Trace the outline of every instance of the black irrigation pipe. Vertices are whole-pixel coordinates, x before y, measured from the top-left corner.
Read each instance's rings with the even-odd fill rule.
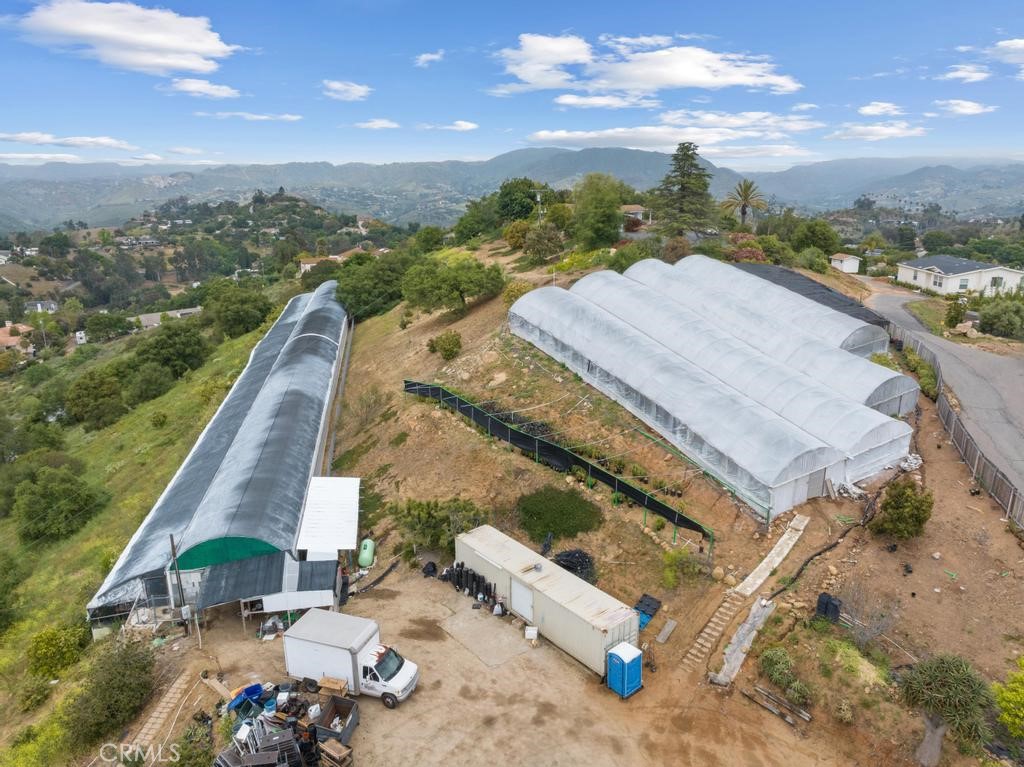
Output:
[[[396,558],[391,563],[387,569],[378,577],[364,587],[354,592],[355,596],[366,592],[370,590],[380,583],[383,579],[397,568],[398,564],[398,559]]]
[[[404,380],[403,392],[435,400],[464,416],[490,436],[500,439],[527,453],[532,453],[536,461],[545,463],[557,471],[567,472],[578,466],[587,472],[587,476],[608,486],[614,491],[651,510],[673,525],[694,531],[709,541],[709,548],[713,553],[714,535],[712,530],[661,501],[657,498],[571,451],[540,436],[524,432],[481,407],[439,385]]]

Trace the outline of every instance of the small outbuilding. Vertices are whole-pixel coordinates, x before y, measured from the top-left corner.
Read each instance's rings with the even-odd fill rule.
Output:
[[[830,263],[832,267],[844,273],[855,274],[859,272],[861,260],[860,256],[843,253],[835,253],[830,258]]]
[[[494,584],[496,596],[503,598],[510,611],[537,628],[541,635],[599,675],[605,676],[607,652],[624,641],[636,647],[639,633],[639,616],[635,610],[535,552],[491,526],[485,525],[457,536],[455,558]]]
[[[295,546],[297,559],[309,561],[341,561],[348,559],[351,568],[351,555],[358,546],[360,478],[351,477],[314,477],[310,480]]]

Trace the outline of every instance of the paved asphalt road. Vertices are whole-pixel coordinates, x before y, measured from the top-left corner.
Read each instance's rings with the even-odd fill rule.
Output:
[[[906,303],[921,299],[919,295],[871,281],[872,294],[864,303],[896,324],[913,332],[933,350],[938,358],[945,384],[951,388],[961,404],[961,418],[985,455],[1003,471],[1020,490],[1024,492],[1024,356],[998,355],[932,335],[905,307]]]

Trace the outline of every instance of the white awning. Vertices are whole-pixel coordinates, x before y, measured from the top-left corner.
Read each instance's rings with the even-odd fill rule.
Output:
[[[309,559],[322,558],[326,555],[333,559],[338,551],[350,551],[358,548],[359,500],[360,479],[351,477],[315,477],[310,480],[301,523],[295,546],[297,551],[305,550]]]

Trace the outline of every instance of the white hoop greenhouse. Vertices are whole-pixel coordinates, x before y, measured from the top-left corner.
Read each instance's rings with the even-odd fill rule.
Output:
[[[726,287],[731,295],[748,305],[752,311],[766,318],[777,318],[832,345],[866,358],[876,352],[886,352],[889,340],[885,330],[847,315],[725,263],[700,255],[694,255],[678,261],[673,268],[699,287],[712,289]]]
[[[845,457],[842,453],[669,350],[635,328],[582,297],[560,288],[546,287],[529,292],[513,304],[508,317],[511,330],[563,364],[664,435],[698,465],[711,473],[751,506],[770,517],[823,493],[826,477],[837,483],[845,479]]]
[[[643,284],[767,355],[809,376],[842,395],[888,415],[903,416],[913,411],[918,400],[919,386],[914,379],[840,349],[775,316],[767,316],[756,309],[756,301],[737,299],[730,291],[732,282],[727,280],[715,285],[700,284],[690,280],[684,272],[656,259],[646,259],[625,270],[624,276]],[[738,274],[743,274],[740,270],[728,267]],[[766,281],[754,278],[772,288]]]

